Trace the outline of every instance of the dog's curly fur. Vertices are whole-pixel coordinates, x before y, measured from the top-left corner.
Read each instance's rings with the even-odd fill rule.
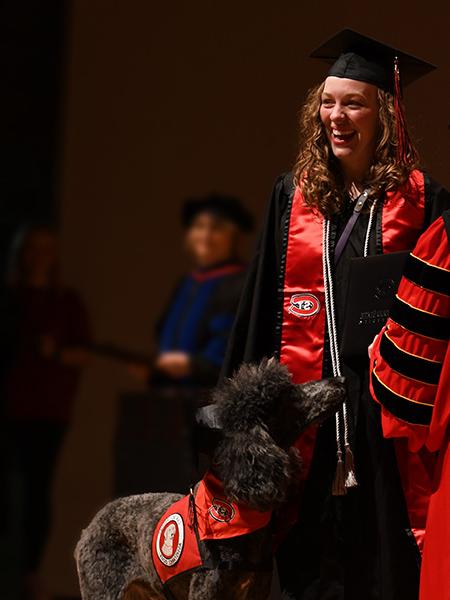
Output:
[[[313,422],[319,422],[335,412],[344,398],[345,387],[342,379],[325,380],[299,385],[294,384],[287,369],[271,358],[258,365],[243,365],[233,378],[228,380],[213,393],[213,400],[223,435],[213,455],[212,470],[222,480],[227,497],[261,511],[272,510],[284,503],[294,488],[301,462],[292,444],[301,432]],[[144,494],[114,501],[101,510],[82,534],[75,553],[83,600],[122,600],[163,599],[164,593],[151,559],[151,538],[159,519],[180,496],[175,494]],[[191,600],[229,600],[233,598],[261,600],[269,594],[271,572],[201,570],[177,579],[176,597]],[[237,556],[256,563],[271,554],[270,528],[266,527],[251,534],[228,540],[208,541],[205,546],[208,553],[225,562]]]
[[[255,509],[263,511],[277,508],[284,503],[297,484],[301,460],[292,445],[299,434],[314,421],[327,416],[336,409],[336,394],[342,387],[342,380],[311,382],[301,386],[293,384],[289,371],[273,359],[263,361],[260,365],[243,365],[233,378],[228,380],[214,393],[213,398],[224,433],[224,437],[215,454],[214,468],[224,485],[225,492],[230,499],[244,503]]]

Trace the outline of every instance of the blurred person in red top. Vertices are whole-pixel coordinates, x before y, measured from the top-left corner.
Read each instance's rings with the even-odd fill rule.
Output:
[[[85,307],[77,292],[63,285],[60,279],[58,237],[54,229],[46,225],[35,225],[20,234],[13,245],[9,275],[2,306],[1,324],[2,336],[4,422],[13,472],[20,475],[23,485],[23,541],[24,599],[43,600],[48,597],[39,578],[38,571],[51,524],[51,493],[54,470],[69,422],[82,368],[89,361],[87,347],[91,339],[89,320]]]

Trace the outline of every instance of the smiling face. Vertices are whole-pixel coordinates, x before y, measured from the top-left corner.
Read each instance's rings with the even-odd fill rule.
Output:
[[[321,97],[320,116],[333,153],[340,162],[344,172],[352,179],[361,179],[372,162],[376,144],[379,120],[378,93],[378,88],[374,85],[359,81],[331,76],[326,79]]]

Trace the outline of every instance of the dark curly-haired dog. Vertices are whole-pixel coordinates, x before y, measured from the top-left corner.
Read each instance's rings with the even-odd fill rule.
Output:
[[[312,423],[320,422],[338,409],[346,394],[343,379],[325,380],[298,385],[294,385],[287,369],[271,358],[258,365],[243,365],[234,377],[226,381],[213,395],[213,403],[199,417],[220,432],[220,440],[214,449],[211,469],[186,497],[167,493],[144,494],[116,500],[102,509],[83,532],[75,552],[83,600],[130,600],[149,599],[230,600],[234,599],[263,600],[269,595],[272,573],[272,533],[270,525],[272,511],[284,503],[295,488],[301,459],[291,446],[302,431]]]

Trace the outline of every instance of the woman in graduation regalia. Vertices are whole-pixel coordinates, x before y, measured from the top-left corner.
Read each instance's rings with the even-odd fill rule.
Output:
[[[277,552],[281,586],[287,597],[308,600],[405,600],[418,598],[420,553],[402,485],[402,476],[393,442],[382,437],[379,407],[370,397],[368,355],[353,363],[341,359],[339,347],[344,321],[350,258],[412,249],[424,228],[450,206],[450,194],[419,169],[416,151],[408,136],[400,96],[399,69],[406,84],[429,71],[432,66],[346,29],[313,53],[313,57],[335,60],[325,81],[310,91],[301,116],[302,137],[299,155],[293,172],[279,177],[272,192],[258,249],[249,273],[230,341],[224,374],[229,376],[241,362],[256,361],[275,354],[290,370],[296,383],[341,374],[348,378],[349,397],[343,411],[317,429],[311,429],[297,441],[303,458],[302,489],[296,505],[281,512],[279,527],[288,530]]]
[[[390,318],[375,342],[371,354],[371,386],[373,397],[381,404],[382,426],[384,437],[394,439],[403,456],[408,448],[410,457],[408,491],[410,496],[421,499],[428,508],[426,528],[419,532],[423,546],[420,593],[420,600],[450,600],[450,521],[448,512],[450,507],[450,448],[449,444],[450,398],[450,211],[446,211],[420,238],[407,263]]]

